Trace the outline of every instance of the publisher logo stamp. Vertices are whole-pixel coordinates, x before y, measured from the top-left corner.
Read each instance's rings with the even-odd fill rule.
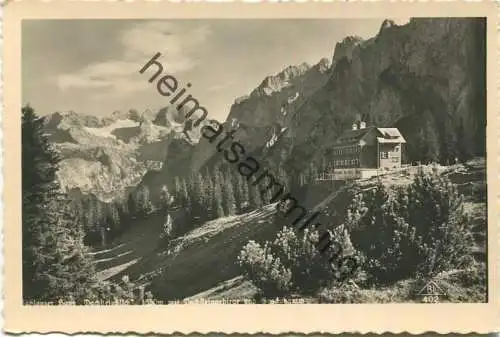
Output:
[[[431,280],[426,283],[425,284],[423,288],[417,293],[418,298],[420,298],[422,303],[437,303],[441,302],[442,298],[446,296],[446,294],[441,287],[437,284],[435,280]]]

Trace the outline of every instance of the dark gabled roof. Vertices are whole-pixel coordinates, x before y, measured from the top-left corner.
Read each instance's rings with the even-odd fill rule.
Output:
[[[406,143],[406,141],[397,128],[379,128],[374,126],[370,126],[362,129],[352,130],[347,130],[337,138],[336,143],[339,144],[347,144],[356,143],[360,141],[366,134],[372,130],[376,130],[378,134],[377,140],[382,143],[388,142],[395,143]]]
[[[348,130],[344,132],[341,136],[337,138],[337,143],[352,143],[357,142],[362,138],[370,131],[376,127],[371,126],[373,127],[367,127],[362,129],[352,130]]]

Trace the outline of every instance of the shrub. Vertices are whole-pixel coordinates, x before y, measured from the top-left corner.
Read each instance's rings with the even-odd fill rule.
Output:
[[[238,263],[243,269],[246,275],[260,290],[264,296],[283,296],[289,292],[291,284],[291,271],[285,268],[279,259],[273,255],[268,242],[262,247],[254,241],[249,241],[242,249],[238,258]]]
[[[292,276],[292,282],[296,289],[308,293],[317,290],[321,283],[332,278],[333,278],[332,271],[325,257],[321,256],[317,246],[319,240],[319,236],[317,232],[312,232],[305,228],[303,235],[297,234],[292,228],[284,227],[277,235],[273,245],[276,254],[285,265],[290,268]]]
[[[485,202],[487,199],[487,185],[485,181],[483,182],[471,183],[470,191],[470,195],[472,196],[473,201],[478,202]]]
[[[105,282],[96,284],[96,286],[87,293],[85,299],[80,302],[75,303],[78,304],[82,304],[91,305],[96,304],[100,305],[104,304],[119,305],[133,305],[154,303],[154,300],[150,291],[144,293],[144,289],[142,286],[138,287],[137,285],[130,281],[129,277],[126,275],[122,277],[121,282],[115,283],[111,283]]]
[[[392,194],[380,183],[376,186],[374,190],[354,199],[350,207],[348,223],[352,232],[351,236],[354,246],[367,256],[364,267],[377,281],[388,282],[413,276],[430,277],[442,271],[468,264],[471,260],[471,250],[473,246],[473,239],[470,229],[470,223],[463,210],[463,201],[452,184],[446,179],[435,174],[425,174],[421,171],[416,176],[412,184],[406,188],[395,189]]]
[[[329,259],[321,254],[318,248],[320,238],[318,232],[306,229],[303,234],[299,234],[290,228],[284,227],[277,235],[276,239],[271,243],[267,241],[263,247],[251,240],[242,250],[238,258],[238,263],[242,266],[247,277],[267,296],[285,295],[294,292],[305,294],[314,294],[320,287],[336,283],[340,283],[351,276],[356,270],[350,270],[344,252],[346,252],[346,239],[342,230],[330,232],[330,238],[332,246],[337,248],[329,251],[332,265],[328,263]]]

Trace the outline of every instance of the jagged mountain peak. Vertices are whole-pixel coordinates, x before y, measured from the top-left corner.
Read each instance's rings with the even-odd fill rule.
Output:
[[[174,105],[169,105],[158,110],[153,120],[153,123],[162,126],[169,127],[174,124],[180,124],[186,121],[185,115],[187,107],[183,107],[182,109],[177,109]]]
[[[319,62],[314,66],[319,72],[323,73],[327,72],[330,68],[331,65],[329,59],[325,57],[323,58],[321,58]]]
[[[392,27],[397,26],[394,20],[386,19],[382,22],[380,29],[379,30],[379,34],[384,30]]]
[[[291,86],[295,80],[305,75],[313,69],[321,73],[326,73],[330,68],[330,61],[326,58],[322,58],[318,63],[312,66],[305,62],[297,65],[291,65],[286,67],[281,71],[273,75],[267,76],[250,94],[241,96],[235,99],[234,105],[238,105],[243,104],[253,98],[257,98],[265,96],[270,96],[286,87]]]
[[[337,42],[335,47],[332,61],[332,65],[337,65],[338,61],[345,57],[350,61],[352,59],[352,55],[355,48],[359,45],[364,42],[364,39],[358,36],[349,36],[345,38],[340,42]]]
[[[90,115],[80,114],[71,110],[69,111],[60,112],[56,112],[43,116],[43,122],[46,128],[63,128],[67,129],[73,126],[78,127],[99,127],[103,125],[101,119],[95,116]]]
[[[298,65],[286,67],[274,75],[267,76],[259,86],[252,91],[250,95],[244,96],[236,99],[230,110],[227,120],[229,123],[233,118],[247,126],[263,126],[276,122],[286,125],[293,109],[297,106],[312,92],[323,85],[329,76],[330,62],[325,57],[316,64],[312,66],[305,62]]]
[[[280,91],[284,87],[288,86],[290,81],[297,77],[304,75],[312,66],[304,62],[298,65],[292,65],[288,66],[278,73],[274,75],[268,76],[264,79],[260,85],[252,92],[250,96],[270,96],[273,92]]]
[[[245,101],[247,101],[250,97],[250,95],[242,95],[244,96],[237,97],[234,102],[234,105],[238,105],[244,102]]]

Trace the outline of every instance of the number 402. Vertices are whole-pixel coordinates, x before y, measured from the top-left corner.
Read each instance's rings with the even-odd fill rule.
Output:
[[[438,303],[439,301],[439,296],[435,295],[426,295],[428,296],[424,296],[422,300],[423,303]]]

